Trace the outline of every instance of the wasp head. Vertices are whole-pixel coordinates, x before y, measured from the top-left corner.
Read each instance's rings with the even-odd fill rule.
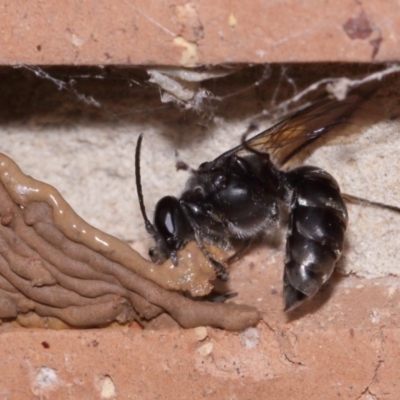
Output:
[[[140,135],[137,143],[135,159],[136,181],[136,185],[141,212],[145,223],[146,230],[155,239],[155,246],[149,250],[149,254],[153,262],[160,264],[170,258],[175,266],[177,264],[177,250],[181,249],[193,236],[193,230],[189,222],[183,205],[176,197],[170,196],[166,196],[160,199],[156,205],[154,217],[154,224],[151,223],[146,214],[143,198],[140,171],[140,155],[142,135]]]
[[[155,208],[154,221],[154,228],[156,232],[155,241],[156,239],[156,246],[150,249],[149,254],[153,261],[157,263],[161,263],[170,257],[174,264],[177,265],[176,251],[182,248],[187,242],[192,235],[192,230],[189,223],[183,206],[176,197],[170,196],[165,196],[159,200]]]

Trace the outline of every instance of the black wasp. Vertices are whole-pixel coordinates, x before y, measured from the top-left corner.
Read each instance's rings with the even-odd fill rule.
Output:
[[[336,180],[327,172],[314,166],[302,166],[292,169],[285,170],[285,166],[295,154],[348,118],[363,100],[363,96],[352,94],[342,101],[324,99],[304,109],[270,128],[247,140],[243,139],[240,145],[224,153],[212,161],[203,163],[195,170],[190,169],[190,177],[180,197],[166,196],[160,199],[156,205],[153,225],[147,218],[143,202],[140,178],[140,152],[142,137],[138,140],[136,152],[136,181],[140,205],[148,233],[155,239],[155,246],[148,252],[154,262],[161,263],[170,257],[177,266],[176,251],[192,240],[196,240],[200,248],[215,266],[220,279],[226,280],[228,276],[224,268],[207,253],[203,243],[211,243],[226,248],[233,241],[248,245],[250,241],[277,226],[283,217],[288,220],[283,280],[286,311],[292,309],[308,298],[312,297],[329,278],[342,252],[348,218],[345,199],[358,200],[353,196],[342,194]],[[385,206],[379,203],[367,202],[372,205]]]

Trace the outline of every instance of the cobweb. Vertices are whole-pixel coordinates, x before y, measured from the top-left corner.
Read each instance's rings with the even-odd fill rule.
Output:
[[[397,120],[400,111],[397,92],[400,87],[399,65],[316,65],[223,66],[193,70],[158,68],[130,68],[111,66],[73,67],[44,67],[24,65],[0,69],[0,77],[3,81],[0,112],[2,151],[12,157],[24,171],[57,187],[78,213],[92,224],[129,242],[150,243],[144,228],[137,201],[134,174],[134,151],[138,134],[144,133],[142,168],[142,179],[146,206],[150,219],[156,201],[165,194],[179,195],[187,178],[187,172],[176,171],[176,161],[181,160],[193,167],[213,158],[239,143],[241,136],[250,129],[257,133],[280,119],[312,102],[324,91],[340,99],[352,88],[374,81],[380,81],[382,86],[367,110],[338,140],[329,140],[324,147],[314,148],[304,161],[325,168],[337,178],[344,191],[378,201],[400,205],[400,196],[397,160],[400,143]],[[342,264],[346,271],[368,276],[381,276],[400,273],[400,266],[393,266],[393,259],[400,251],[399,215],[352,205],[346,256]]]

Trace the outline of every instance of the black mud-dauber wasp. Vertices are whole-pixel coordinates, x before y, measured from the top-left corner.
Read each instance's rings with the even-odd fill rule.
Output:
[[[233,241],[242,243],[243,248],[270,229],[276,227],[282,219],[287,220],[287,233],[283,280],[286,311],[296,307],[306,299],[311,298],[330,277],[342,253],[348,219],[345,201],[361,202],[399,212],[399,208],[341,193],[336,180],[325,170],[311,166],[302,166],[294,168],[285,168],[291,159],[307,146],[347,120],[368,95],[352,93],[343,101],[326,98],[320,100],[249,139],[244,137],[239,145],[217,157],[212,161],[203,163],[196,169],[187,168],[191,175],[180,197],[166,196],[160,199],[156,205],[153,225],[146,215],[141,187],[140,170],[140,155],[142,136],[138,140],[136,151],[136,182],[140,206],[147,232],[155,239],[155,246],[148,252],[154,262],[161,263],[169,258],[177,265],[177,251],[191,240],[196,240],[201,250],[214,265],[220,279],[226,280],[228,276],[225,268],[208,253],[204,244],[209,243],[225,248],[229,247]]]

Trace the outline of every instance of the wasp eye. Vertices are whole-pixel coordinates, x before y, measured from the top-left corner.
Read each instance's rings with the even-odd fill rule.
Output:
[[[161,199],[160,199],[156,206],[154,222],[154,226],[155,226],[160,238],[160,243],[156,247],[165,246],[169,257],[172,252],[180,249],[192,231],[189,223],[188,222],[182,205],[177,198],[171,196],[167,196]]]
[[[176,235],[177,230],[179,221],[182,213],[180,204],[178,200],[174,197],[170,196],[166,196],[160,200],[157,204],[155,214],[155,220],[154,222],[157,229],[164,239],[168,241],[168,239]]]

